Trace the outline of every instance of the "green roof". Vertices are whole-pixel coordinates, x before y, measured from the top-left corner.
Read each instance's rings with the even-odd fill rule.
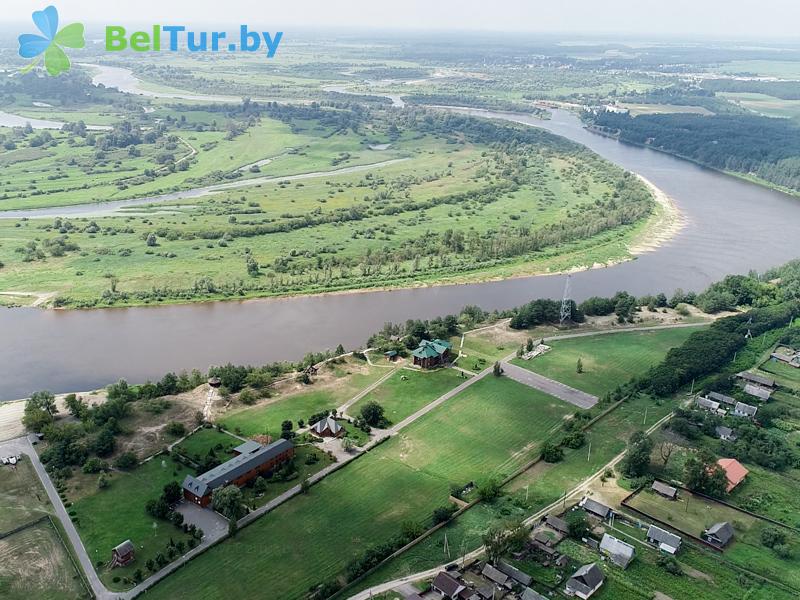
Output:
[[[432,341],[422,340],[417,348],[412,353],[413,356],[421,359],[438,357],[442,355],[451,348],[451,344],[443,340],[437,339]]]

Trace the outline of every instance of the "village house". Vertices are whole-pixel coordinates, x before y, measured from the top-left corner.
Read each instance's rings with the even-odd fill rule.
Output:
[[[724,441],[735,442],[737,438],[734,430],[728,427],[724,426],[718,426],[715,428],[715,432],[719,439]]]
[[[720,403],[712,400],[706,397],[698,397],[695,401],[696,405],[701,409],[711,412],[715,413],[719,412],[720,408]]]
[[[702,538],[708,542],[720,548],[727,546],[734,537],[734,531],[730,523],[726,522],[720,522],[715,524],[703,531]]]
[[[433,340],[422,340],[417,348],[412,351],[413,364],[425,368],[432,368],[446,364],[448,361],[452,345],[447,341],[439,339]]]
[[[526,573],[523,572],[501,559],[497,564],[497,569],[506,575],[512,580],[523,586],[529,586],[532,581],[532,577]]]
[[[633,559],[635,554],[635,550],[633,546],[614,537],[608,534],[604,534],[599,547],[601,553],[609,557],[610,561],[621,568],[625,569]]]
[[[345,433],[344,428],[331,415],[318,421],[311,426],[310,431],[315,435],[321,437],[339,437]]]
[[[549,600],[547,597],[540,594],[534,590],[530,588],[525,588],[521,596],[520,600]]]
[[[614,513],[611,508],[585,496],[579,504],[586,512],[599,518],[604,521]]]
[[[710,392],[705,396],[709,399],[714,401],[731,407],[735,405],[737,401],[736,399],[730,396],[716,392]]]
[[[546,525],[557,532],[562,534],[567,535],[569,531],[568,523],[564,520],[556,516],[548,515],[545,519]]]
[[[578,569],[566,583],[565,594],[569,596],[576,596],[584,600],[592,596],[602,585],[604,581],[604,576],[601,569],[594,563],[582,566]]]
[[[677,553],[680,547],[682,541],[680,537],[654,525],[649,526],[646,536],[647,541],[656,546],[661,550],[673,555]]]
[[[453,600],[456,599],[463,590],[468,589],[460,581],[445,571],[440,571],[433,580],[431,588],[434,592],[438,593],[441,597]]]
[[[484,565],[481,575],[492,582],[501,587],[510,588],[510,577],[492,565],[488,563]]]
[[[779,361],[795,368],[800,368],[800,352],[788,347],[776,347],[776,351],[771,354],[772,361]]]
[[[758,411],[757,407],[741,402],[737,402],[732,413],[733,416],[741,417],[744,418],[753,419]]]
[[[728,483],[726,490],[729,493],[744,480],[749,472],[744,466],[735,459],[731,458],[718,459],[717,463],[725,472]]]
[[[768,388],[773,388],[777,385],[774,379],[766,377],[760,375],[745,371],[744,371],[737,374],[737,377],[744,381]]]
[[[668,485],[660,481],[657,480],[652,483],[651,490],[660,495],[668,499],[673,500],[677,499],[678,492],[677,488]]]
[[[744,387],[744,392],[751,396],[752,396],[766,402],[771,398],[772,391],[766,388],[756,385],[748,383]]]
[[[128,539],[112,549],[111,567],[113,568],[130,564],[135,558],[135,549],[133,543]]]
[[[293,444],[289,440],[282,439],[266,446],[252,442],[246,442],[235,449],[239,452],[235,457],[197,477],[187,475],[182,484],[184,498],[188,501],[206,507],[211,501],[212,494],[214,489],[230,485],[242,486],[257,476],[269,473],[292,458],[295,452]]]

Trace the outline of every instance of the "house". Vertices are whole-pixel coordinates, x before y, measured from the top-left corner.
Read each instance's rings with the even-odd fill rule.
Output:
[[[312,425],[310,431],[314,434],[320,437],[339,437],[345,433],[344,429],[331,415],[318,421]]]
[[[674,554],[679,550],[682,541],[680,537],[654,525],[649,526],[646,536],[647,541],[655,545],[660,549],[670,554]]]
[[[526,587],[523,592],[520,600],[549,600],[547,597],[542,595],[530,588]]]
[[[417,348],[412,351],[413,364],[426,368],[431,368],[445,364],[448,360],[452,345],[447,341],[439,339],[433,340],[422,340]]]
[[[717,463],[725,472],[728,483],[726,490],[729,493],[738,485],[743,481],[749,472],[744,466],[735,459],[731,458],[718,459]]]
[[[754,418],[757,412],[758,408],[754,406],[741,402],[737,402],[732,413],[733,417],[734,416],[752,419]]]
[[[208,471],[197,477],[187,475],[182,484],[184,499],[204,507],[210,503],[212,495],[214,489],[232,484],[240,487],[256,477],[260,475],[269,473],[292,458],[295,452],[293,444],[289,440],[281,439],[273,443],[245,453],[241,453],[222,464]],[[237,448],[252,448],[247,442]]]
[[[393,362],[397,360],[398,356],[399,356],[397,351],[392,350],[390,351],[384,352],[384,355],[386,359]]]
[[[564,520],[556,516],[548,515],[545,520],[546,525],[557,532],[562,534],[567,535],[569,531],[568,523]]]
[[[504,573],[487,562],[481,572],[482,576],[502,587],[510,587],[509,576]]]
[[[671,500],[677,499],[678,490],[674,487],[668,485],[660,481],[657,480],[652,483],[651,490],[660,495]]]
[[[588,497],[584,497],[582,501],[579,504],[585,511],[600,518],[602,520],[609,518],[613,512],[612,509]]]
[[[711,412],[715,412],[719,411],[720,403],[712,400],[706,397],[698,397],[695,402],[698,407],[704,410]]]
[[[524,586],[530,585],[532,581],[532,577],[502,560],[497,563],[497,569],[514,581]]]
[[[764,401],[768,401],[771,397],[772,391],[766,388],[756,385],[748,383],[744,387],[744,392],[760,400]]]
[[[776,383],[774,379],[763,376],[745,371],[744,371],[737,374],[737,377],[744,381],[752,383],[763,387],[770,388],[770,389],[775,387]]]
[[[111,567],[124,566],[130,564],[135,558],[135,551],[133,543],[128,539],[112,549],[112,554]]]
[[[728,427],[724,426],[716,426],[715,431],[716,435],[723,441],[735,442],[737,438],[734,430]]]
[[[567,582],[565,590],[566,595],[571,596],[576,596],[584,600],[592,596],[602,585],[604,581],[604,576],[601,569],[594,563],[582,566],[578,569]]]
[[[467,588],[458,580],[445,571],[440,571],[433,580],[431,588],[434,592],[438,593],[442,598],[456,599],[461,592]]]
[[[709,399],[729,406],[734,406],[738,400],[730,396],[716,392],[710,392],[705,396]]]
[[[712,544],[721,548],[727,546],[734,537],[734,531],[729,522],[720,522],[713,525],[709,528],[703,531],[702,538]]]
[[[783,346],[776,348],[776,351],[771,354],[772,361],[779,361],[796,368],[800,368],[800,352],[788,347]]]
[[[634,558],[635,550],[633,546],[610,535],[604,534],[599,547],[600,552],[608,556],[612,563],[624,569],[625,569]]]

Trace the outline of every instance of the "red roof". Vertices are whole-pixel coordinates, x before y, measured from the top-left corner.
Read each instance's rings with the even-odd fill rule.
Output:
[[[734,489],[737,485],[743,481],[749,472],[744,466],[735,459],[731,458],[724,458],[717,461],[718,465],[725,471],[728,482],[726,490],[728,492]]]

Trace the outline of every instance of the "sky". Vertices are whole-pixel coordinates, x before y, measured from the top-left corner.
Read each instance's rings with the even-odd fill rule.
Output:
[[[31,12],[52,3],[58,8],[63,23],[78,21],[88,23],[125,25],[145,22],[165,24],[213,24],[222,29],[244,23],[290,32],[292,27],[307,29],[335,28],[381,30],[385,29],[537,32],[589,34],[616,33],[639,36],[736,38],[800,40],[800,0],[406,0],[116,0],[0,0],[0,25],[30,22]]]

